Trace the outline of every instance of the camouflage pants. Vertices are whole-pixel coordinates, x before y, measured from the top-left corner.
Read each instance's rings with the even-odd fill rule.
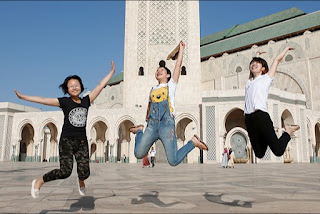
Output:
[[[61,138],[59,144],[59,153],[60,169],[55,169],[49,172],[43,176],[44,183],[46,182],[59,179],[63,179],[67,178],[71,175],[73,167],[73,157],[74,155],[77,163],[77,171],[79,180],[83,180],[87,179],[90,175],[89,160],[89,155],[88,144],[87,140],[72,139],[66,138]]]

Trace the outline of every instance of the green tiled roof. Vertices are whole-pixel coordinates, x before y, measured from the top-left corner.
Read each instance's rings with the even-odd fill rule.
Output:
[[[221,54],[230,50],[232,50],[266,41],[283,36],[302,31],[308,29],[320,26],[320,11],[308,14],[306,14],[302,11],[296,8],[293,8],[265,17],[240,25],[236,25],[232,28],[201,38],[201,59],[204,59],[216,54]]]
[[[113,77],[108,83],[108,85],[112,85],[120,82],[123,81],[123,72],[120,72],[120,73]]]
[[[237,24],[232,27],[220,32],[207,36],[201,38],[200,44],[201,46],[210,43],[223,39],[227,38],[243,33],[257,29],[263,27],[270,25],[289,19],[305,14],[304,12],[299,9],[294,7],[290,9],[286,10],[264,17],[239,25]]]

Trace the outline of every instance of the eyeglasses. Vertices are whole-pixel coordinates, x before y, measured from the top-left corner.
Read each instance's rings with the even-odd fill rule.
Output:
[[[71,85],[69,86],[67,87],[69,88],[80,88],[80,85]]]

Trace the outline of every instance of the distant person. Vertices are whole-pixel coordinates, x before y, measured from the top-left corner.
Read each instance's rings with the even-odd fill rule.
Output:
[[[148,157],[148,153],[143,159],[143,164],[142,168],[147,167],[147,166],[150,167],[150,163]]]
[[[222,160],[221,164],[222,168],[227,168],[228,164],[228,151],[227,147],[225,147],[222,154]]]
[[[230,168],[234,168],[234,153],[232,149],[232,148],[229,149],[228,160],[228,167]]]
[[[153,168],[155,165],[155,159],[156,151],[153,146],[150,153],[151,157],[151,162]]]

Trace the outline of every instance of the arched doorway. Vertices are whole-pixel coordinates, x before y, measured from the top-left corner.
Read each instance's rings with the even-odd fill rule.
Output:
[[[57,131],[57,127],[51,122],[44,126],[43,131],[43,139],[41,147],[42,151],[42,158],[41,156],[43,162],[48,162],[46,161],[53,162],[57,162],[58,160],[58,143],[57,136],[58,132]]]
[[[134,145],[132,145],[130,144],[131,140],[129,129],[132,126],[134,126],[134,123],[132,121],[128,120],[124,120],[124,121],[120,123],[118,130],[117,148],[117,152],[116,161],[119,162],[124,163],[129,163],[131,155],[133,155]]]
[[[249,138],[246,130],[241,127],[235,127],[229,131],[226,137],[226,145],[228,148],[232,148],[232,150],[234,153],[235,158],[234,161],[236,163],[253,163],[253,155],[250,144]]]
[[[232,129],[236,127],[240,127],[244,129],[246,129],[244,117],[244,113],[243,110],[239,109],[235,109],[228,113],[225,122],[225,128],[227,133]]]
[[[21,134],[20,148],[19,155],[19,161],[26,161],[30,162],[34,160],[36,155],[37,154],[33,153],[34,139],[34,129],[31,124],[27,123],[23,128]]]
[[[95,162],[99,162],[101,163],[109,161],[109,155],[108,153],[109,149],[107,139],[106,141],[108,127],[105,122],[101,121],[96,121],[93,125],[91,129],[89,143],[91,144],[90,149],[90,161]]]
[[[233,151],[235,156],[235,163],[252,163],[252,157],[253,155],[251,146],[249,144],[249,140],[248,135],[246,131],[245,121],[244,117],[244,113],[242,109],[237,108],[232,110],[226,115],[225,121],[226,139],[224,145],[220,148],[224,148],[226,145],[228,148],[232,148]],[[221,153],[223,152],[222,150]]]

